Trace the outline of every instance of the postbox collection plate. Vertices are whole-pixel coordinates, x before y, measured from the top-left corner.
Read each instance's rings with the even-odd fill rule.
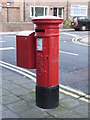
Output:
[[[43,39],[41,38],[37,38],[37,50],[39,51],[43,51]]]

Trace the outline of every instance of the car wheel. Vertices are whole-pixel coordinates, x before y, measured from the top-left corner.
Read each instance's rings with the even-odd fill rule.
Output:
[[[81,29],[83,31],[87,30],[86,29],[86,26],[82,26]]]

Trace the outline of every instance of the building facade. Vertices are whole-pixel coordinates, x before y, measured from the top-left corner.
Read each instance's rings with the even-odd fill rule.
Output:
[[[3,0],[3,2],[0,2],[0,15],[3,17],[0,17],[0,24],[2,21],[2,31],[14,31],[29,30],[33,29],[33,25],[32,20],[33,17],[42,16],[49,16],[47,15],[57,16],[64,19],[65,21],[65,23],[69,23],[68,24],[68,27],[70,22],[72,19],[72,17],[77,16],[90,16],[90,6],[89,8],[90,4],[89,0],[62,0],[43,0],[45,1],[39,0],[38,1],[34,0]],[[67,24],[64,24],[63,23],[63,27],[66,27],[67,25]]]
[[[63,0],[65,1],[60,0],[56,1],[58,0],[45,0],[42,2],[41,0],[35,1],[37,0],[20,0],[20,2],[17,1],[19,0],[14,0],[14,4],[15,6],[19,6],[21,11],[20,10],[21,20],[22,21],[30,22],[33,17],[41,16],[45,16],[50,15],[57,16],[63,18],[65,19],[63,20],[70,20],[73,18],[71,17],[78,16],[88,16],[88,4],[89,0],[82,0],[84,1],[80,0],[79,1],[75,0],[77,1],[73,0],[72,1],[70,0]]]

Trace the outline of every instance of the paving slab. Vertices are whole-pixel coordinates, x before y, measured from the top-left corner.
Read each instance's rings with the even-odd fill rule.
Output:
[[[19,89],[21,87],[19,85],[12,83],[8,84],[7,82],[7,84],[2,86],[4,89],[10,91],[10,90]]]
[[[0,112],[0,120],[2,119],[2,112]]]
[[[8,80],[19,85],[22,85],[26,83],[27,84],[31,83],[32,80],[29,79],[25,77],[19,77],[21,78],[10,80]],[[35,83],[34,82],[34,84],[35,84]]]
[[[0,76],[2,76],[2,70],[0,68]]]
[[[3,80],[2,79],[2,77],[0,75],[0,80]],[[0,85],[2,85],[2,81],[0,83]]]
[[[68,96],[66,97],[68,98],[60,100],[60,103],[63,107],[66,106],[70,109],[72,109],[78,106],[80,106],[86,103],[75,98]]]
[[[77,119],[81,118],[89,118],[84,115],[79,113],[75,113],[70,116],[68,117],[71,118],[79,118]],[[87,120],[88,120],[89,119],[87,119]]]
[[[12,94],[10,92],[4,89],[2,89],[2,96],[6,96]]]
[[[2,103],[0,103],[0,113],[2,110]]]
[[[20,99],[26,102],[30,105],[31,103],[31,106],[34,102],[35,105],[35,93],[33,93],[31,94],[23,95],[19,96]],[[32,92],[33,92],[33,91],[32,90]]]
[[[66,99],[67,99],[68,96],[63,94],[60,92],[59,99],[59,100]]]
[[[88,104],[84,102],[77,99],[73,98],[69,96],[68,95],[66,99],[61,99],[60,102],[59,107],[55,109],[47,110],[46,112],[50,115],[51,115],[56,118],[69,118],[69,116],[71,116],[76,115],[76,119],[77,117],[77,112],[79,114],[79,118],[82,118],[83,115],[83,118],[88,118]],[[84,110],[84,106],[85,108],[85,113]]]
[[[23,79],[23,76],[20,75],[15,73],[15,75],[11,74],[13,75],[9,75],[7,76],[9,77],[5,76],[6,79],[11,81],[15,80],[19,80]]]
[[[30,91],[29,91],[25,89],[20,86],[21,87],[19,87],[15,89],[10,90],[10,92],[16,96],[19,96],[29,94]]]
[[[66,106],[62,107],[64,106],[59,105],[59,107],[55,109],[49,110],[47,110],[47,113],[55,118],[67,118],[68,116],[73,114],[74,113],[76,112],[73,110],[68,109],[68,107]]]
[[[13,82],[8,80],[4,77],[2,77],[2,85],[5,84],[11,84]]]
[[[32,110],[31,106],[28,105],[25,101],[21,100],[22,101],[15,102],[11,104],[8,104],[7,107],[16,113],[20,115],[25,113],[27,109],[28,110],[30,107]]]
[[[13,103],[17,101],[20,101],[20,99],[14,95],[12,94],[6,96],[2,96],[2,104],[4,104],[4,105]]]
[[[2,85],[0,85],[0,98],[2,95]]]
[[[71,97],[60,92],[59,101],[60,99],[59,107],[58,107],[54,109],[42,109],[36,106],[35,89],[35,85],[34,81],[16,73],[14,77],[14,71],[12,74],[8,74],[8,76],[3,76],[3,81],[2,79],[3,84],[2,91],[2,107],[3,109],[1,110],[3,114],[2,114],[4,118],[55,118],[53,119],[58,118],[66,119],[69,118],[83,118],[88,117],[88,104],[78,99]],[[12,71],[5,69],[4,68],[4,72],[6,72],[10,73]]]
[[[34,89],[35,89],[36,85],[35,87],[35,82],[31,81],[30,83],[26,83],[22,84],[22,88],[23,87],[28,90],[31,91]]]
[[[2,104],[2,111],[4,111],[8,109],[5,105]]]
[[[88,118],[88,105],[81,105],[83,106],[79,106],[75,108],[74,108],[76,112],[76,116],[78,114],[82,116],[84,117],[82,118]]]
[[[5,72],[5,70],[2,70],[2,76],[1,74],[2,78],[4,75],[4,77],[13,76],[12,72],[7,73],[9,72]]]
[[[2,112],[2,117],[5,118],[22,118],[20,116],[11,110],[9,109],[6,110]]]
[[[25,112],[21,114],[22,118],[43,118],[48,116],[48,114],[42,110],[38,109],[40,108],[36,109],[37,108],[33,109],[29,109]]]

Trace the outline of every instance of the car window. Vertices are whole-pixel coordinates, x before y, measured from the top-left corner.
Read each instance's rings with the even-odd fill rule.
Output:
[[[88,20],[88,17],[85,17],[86,20]]]
[[[90,21],[90,16],[88,16],[88,20]]]
[[[80,17],[77,19],[81,20],[85,20],[85,17]]]

